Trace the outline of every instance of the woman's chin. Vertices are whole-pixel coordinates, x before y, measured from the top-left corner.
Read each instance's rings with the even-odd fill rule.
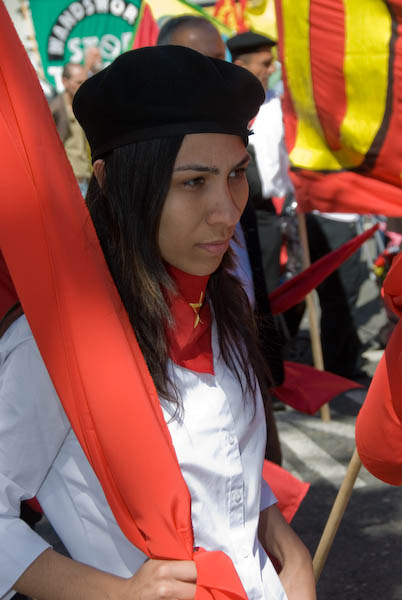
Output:
[[[185,262],[179,264],[175,264],[171,265],[184,272],[196,276],[206,276],[210,275],[216,271],[222,261],[222,257],[218,260],[211,261],[201,263],[197,263]]]

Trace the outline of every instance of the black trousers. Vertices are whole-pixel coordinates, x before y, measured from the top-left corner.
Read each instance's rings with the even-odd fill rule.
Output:
[[[325,370],[347,377],[353,377],[360,369],[362,345],[358,335],[355,319],[356,304],[361,285],[368,275],[367,266],[360,259],[360,253],[358,250],[317,288],[321,310],[321,338]],[[314,214],[307,214],[306,219],[311,258],[312,262],[338,247],[357,235],[356,223],[331,220]]]

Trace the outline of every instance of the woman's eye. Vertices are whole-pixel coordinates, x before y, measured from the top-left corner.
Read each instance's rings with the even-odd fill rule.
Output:
[[[230,173],[229,177],[232,179],[239,179],[243,177],[245,175],[246,171],[246,167],[241,167],[239,168],[234,170]]]
[[[194,189],[201,186],[204,182],[204,178],[202,177],[198,177],[196,178],[190,179],[183,182],[184,186],[191,189]]]

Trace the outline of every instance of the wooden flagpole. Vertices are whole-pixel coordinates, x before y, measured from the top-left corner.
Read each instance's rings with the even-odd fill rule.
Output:
[[[309,315],[310,327],[310,335],[312,347],[313,360],[315,368],[322,371],[324,370],[324,366],[320,333],[318,315],[313,291],[306,296],[306,303]],[[302,251],[302,260],[304,269],[308,268],[311,265],[305,217],[304,213],[298,213],[298,222]],[[329,405],[325,404],[320,408],[320,412],[322,420],[327,422],[330,421],[330,412]]]
[[[362,465],[356,447],[350,461],[346,474],[335,500],[315,554],[313,561],[313,565],[315,580],[317,582],[321,574],[339,526],[350,498],[354,485]]]

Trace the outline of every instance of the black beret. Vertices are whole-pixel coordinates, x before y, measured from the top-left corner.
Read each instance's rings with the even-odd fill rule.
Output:
[[[278,43],[266,36],[253,32],[249,31],[237,35],[227,40],[227,45],[233,59],[240,55],[255,52],[264,47],[273,47]]]
[[[193,133],[222,133],[235,134],[247,139],[249,133],[248,123],[257,113],[265,97],[264,90],[257,78],[245,69],[219,59],[210,58],[188,48],[179,46],[144,47],[122,54],[110,65],[84,82],[75,95],[73,102],[73,112],[84,130],[91,149],[93,162],[114,148],[137,141]]]

